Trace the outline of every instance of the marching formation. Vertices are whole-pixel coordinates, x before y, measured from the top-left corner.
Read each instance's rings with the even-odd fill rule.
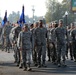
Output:
[[[66,67],[67,66],[65,61],[66,61],[67,58],[68,60],[68,56],[69,52],[71,54],[69,55],[72,61],[73,59],[76,63],[76,49],[75,51],[76,47],[76,28],[74,24],[75,23],[71,23],[71,25],[65,27],[63,23],[63,20],[59,20],[59,23],[53,22],[48,26],[50,27],[45,27],[42,20],[38,20],[40,21],[30,25],[28,24],[22,24],[22,28],[18,23],[10,25],[10,23],[8,20],[5,25],[2,29],[0,33],[1,37],[2,45],[2,51],[4,51],[4,50],[9,53],[11,48],[14,52],[14,59],[15,59],[14,63],[16,63],[19,68],[24,68],[24,71],[30,71],[32,70],[30,66],[31,66],[31,62],[33,61],[34,66],[37,66],[38,68],[43,67],[47,67],[46,60],[46,54],[48,57],[48,61],[52,61],[51,62],[59,67],[64,66],[62,67]],[[32,61],[31,59],[32,57]]]

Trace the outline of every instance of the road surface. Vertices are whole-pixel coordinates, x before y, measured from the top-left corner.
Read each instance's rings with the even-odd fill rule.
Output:
[[[8,53],[0,50],[0,75],[76,75],[76,62],[73,61],[69,59],[68,58],[66,62],[67,66],[66,68],[62,67],[58,68],[60,67],[57,67],[57,65],[53,65],[52,63],[47,61],[46,64],[47,64],[47,68],[38,68],[33,66],[33,64],[31,64],[32,70],[31,72],[25,71],[22,70],[24,69],[19,69],[18,66],[17,68],[15,63],[13,63],[14,61],[13,54],[12,50],[11,53]]]

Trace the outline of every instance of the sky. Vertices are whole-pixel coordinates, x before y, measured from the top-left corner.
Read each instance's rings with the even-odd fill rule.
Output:
[[[27,16],[32,17],[33,14],[32,9],[34,4],[34,7],[35,11],[34,15],[39,16],[44,16],[46,12],[46,8],[45,4],[46,0],[0,0],[0,17],[2,17],[3,19],[5,12],[6,9],[7,11],[7,16],[12,13],[13,10],[15,12],[20,11],[20,15],[22,10],[22,5],[26,6],[25,7],[25,15],[29,15]],[[60,2],[63,0],[58,0]]]

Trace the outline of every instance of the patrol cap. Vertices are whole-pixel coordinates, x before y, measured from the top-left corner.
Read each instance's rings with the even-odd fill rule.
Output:
[[[58,27],[58,23],[59,22],[55,21],[54,20],[55,28]]]
[[[35,21],[35,24],[39,24],[38,20],[36,23]]]
[[[59,22],[63,23],[63,21],[64,20],[60,19]]]
[[[43,23],[43,20],[39,20],[39,22]]]
[[[24,27],[28,28],[28,24],[24,23],[26,24],[23,24],[23,29]]]
[[[33,24],[32,24],[29,26],[33,26]]]
[[[58,21],[56,20],[53,22],[56,24],[58,24]]]

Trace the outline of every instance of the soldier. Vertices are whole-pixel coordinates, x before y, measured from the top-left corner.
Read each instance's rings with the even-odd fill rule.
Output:
[[[55,33],[55,29],[57,24],[54,22],[53,21],[52,28],[50,31],[51,33],[51,45],[52,43],[51,51],[52,63],[54,63],[55,65],[56,61],[56,56],[57,58],[56,53],[56,40],[55,36],[56,38]]]
[[[66,50],[67,48],[66,55],[68,59],[68,48],[70,51],[70,57],[72,61],[73,59],[73,52],[72,45],[72,41],[71,32],[74,27],[72,23],[71,22],[71,26],[67,26],[67,35],[68,37],[67,42],[67,46]]]
[[[23,27],[23,31],[22,31],[19,33],[17,45],[18,47],[22,52],[22,58],[24,69],[24,71],[28,70],[29,72],[31,70],[30,66],[31,62],[31,33],[28,28],[28,24],[25,24]]]
[[[18,36],[21,30],[21,28],[17,23],[16,26],[14,30],[14,39],[13,37],[14,40],[13,42],[14,54],[15,61],[17,64],[18,67],[20,63],[20,51],[17,46],[17,44]]]
[[[47,31],[47,49],[48,61],[50,61],[50,53],[51,49],[50,51],[50,45],[51,35],[50,31],[52,28],[52,23],[51,23],[48,28]]]
[[[72,24],[72,28],[71,32],[72,42],[72,47],[74,60],[76,63],[76,28],[73,22]]]
[[[45,63],[46,53],[46,39],[47,33],[47,29],[44,27],[43,26],[42,20],[39,21],[39,26],[40,27],[36,28],[35,33],[35,45],[37,46],[38,58],[38,68],[42,67],[41,66],[41,55],[42,57],[42,66],[45,67],[46,67]]]
[[[10,32],[9,37],[11,45],[13,45],[15,33],[15,28],[17,27],[12,27],[12,28]]]
[[[33,24],[35,25],[34,26],[32,30],[31,29],[32,35],[32,54],[34,65],[35,66],[37,66],[37,48],[35,44],[35,31],[38,27],[39,23],[37,22]]]
[[[66,30],[63,26],[63,21],[61,20],[59,20],[59,24],[57,28],[55,30],[55,34],[57,42],[57,59],[58,67],[62,66],[61,65],[61,55],[62,57],[62,61],[63,59],[62,64],[64,66],[66,66],[65,61],[66,49],[66,39],[65,38],[66,34]]]
[[[9,50],[10,46],[10,42],[9,35],[12,28],[10,25],[9,21],[7,21],[6,24],[3,29],[3,34],[2,32],[5,42],[4,40],[5,44],[6,52],[8,49],[8,54],[10,51]]]

